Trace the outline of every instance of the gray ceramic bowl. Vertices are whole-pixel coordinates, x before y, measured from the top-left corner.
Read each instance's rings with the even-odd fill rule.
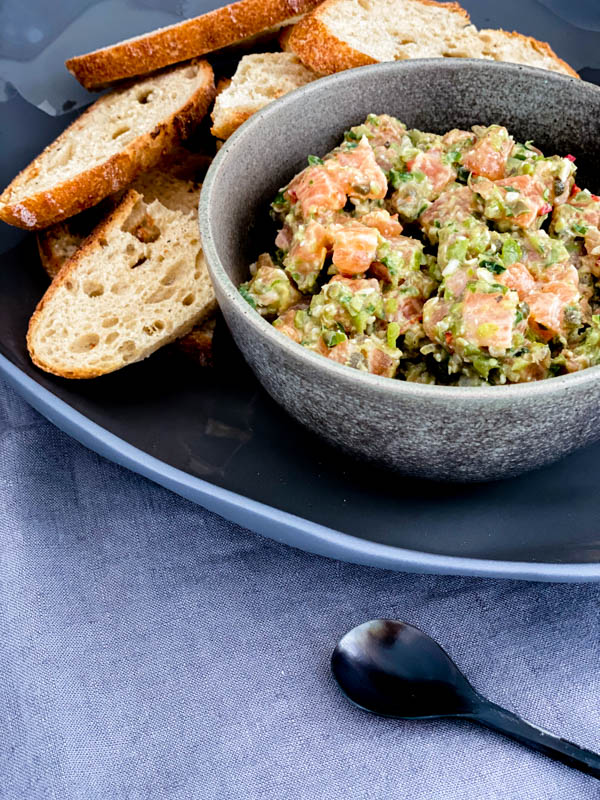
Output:
[[[584,82],[532,68],[474,60],[433,59],[381,64],[340,73],[295,91],[253,116],[222,148],[207,174],[200,205],[200,224],[205,253],[221,309],[238,346],[268,393],[302,424],[344,450],[407,474],[447,480],[487,480],[515,475],[550,462],[600,438],[600,367],[531,384],[493,387],[444,387],[408,383],[362,373],[324,358],[282,336],[244,301],[235,288],[248,277],[248,266],[259,253],[273,248],[273,231],[267,224],[269,203],[279,188],[306,164],[307,154],[323,155],[339,142],[345,129],[362,121],[368,113],[391,113],[410,126],[437,132],[479,124],[502,123],[520,140],[532,139],[546,152],[577,155],[578,183],[593,190],[600,188],[600,89]]]

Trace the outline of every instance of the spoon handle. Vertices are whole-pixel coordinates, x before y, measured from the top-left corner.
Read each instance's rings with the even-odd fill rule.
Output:
[[[524,720],[515,714],[489,701],[486,700],[477,705],[470,716],[473,720],[489,728],[499,732],[525,745],[569,766],[600,779],[600,755],[554,735],[547,731]]]

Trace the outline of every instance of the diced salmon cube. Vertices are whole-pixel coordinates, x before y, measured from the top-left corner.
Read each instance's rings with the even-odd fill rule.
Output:
[[[302,339],[302,332],[296,327],[295,322],[296,309],[290,309],[278,317],[273,324],[277,329],[278,331],[299,344]]]
[[[506,169],[506,164],[514,144],[512,137],[499,135],[503,129],[487,131],[475,145],[462,156],[462,165],[475,174],[495,181],[504,177]]]
[[[475,138],[473,132],[459,129],[452,129],[443,135],[442,140],[443,147],[451,148],[457,145],[461,145]]]
[[[310,221],[304,230],[302,237],[293,243],[285,262],[293,266],[294,271],[302,275],[308,275],[315,272],[319,272],[323,266],[327,253],[328,235],[326,229],[318,222]]]
[[[468,186],[458,188],[452,187],[440,195],[419,217],[419,221],[428,235],[432,236],[433,232],[450,221],[460,222],[472,215],[476,201],[476,196]]]
[[[502,283],[511,289],[517,292],[520,300],[525,300],[529,293],[535,289],[535,280],[525,265],[519,262],[515,262],[509,266],[505,272],[498,276],[498,282]]]
[[[431,185],[434,195],[438,195],[447,185],[455,180],[456,176],[456,171],[451,167],[443,162],[442,158],[443,154],[440,150],[432,149],[426,152],[421,152],[409,163],[409,171],[414,172],[419,171],[425,174]]]
[[[365,273],[375,258],[379,239],[377,230],[358,224],[342,228],[333,234],[333,263],[340,272],[345,275],[353,275]]]
[[[346,194],[338,176],[323,165],[316,165],[307,168],[292,181],[286,192],[292,202],[299,202],[302,212],[305,217],[320,210],[328,210],[337,211],[342,209],[346,203]]]
[[[559,281],[552,281],[545,284],[538,284],[539,288],[528,296],[527,300],[530,310],[529,322],[531,326],[542,339],[549,340],[562,331],[565,307],[577,305],[579,297],[577,287],[570,283]]]
[[[506,350],[511,348],[516,309],[515,301],[500,293],[491,294],[474,292],[467,292],[463,304],[462,312],[464,325],[464,333],[466,340],[478,347],[486,347],[498,350]]]
[[[376,161],[374,153],[365,136],[364,135],[355,148],[338,151],[333,158],[327,160],[324,166],[335,175],[340,185],[344,187],[346,194],[352,196],[358,196],[364,199],[384,199],[388,188],[386,175]]]
[[[390,215],[388,211],[384,209],[377,209],[366,214],[360,217],[361,224],[374,228],[380,232],[385,237],[392,237],[399,236],[402,232],[403,228],[401,224],[398,220],[398,214]]]

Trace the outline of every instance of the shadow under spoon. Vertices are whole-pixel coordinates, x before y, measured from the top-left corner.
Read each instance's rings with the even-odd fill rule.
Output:
[[[354,704],[367,711],[383,716],[405,719],[452,717],[473,721],[499,732],[550,757],[596,778],[600,778],[600,755],[554,735],[524,720],[515,714],[491,702],[477,692],[443,649],[431,638],[415,627],[396,620],[378,619],[359,625],[344,636],[334,650],[331,661],[333,674],[343,692]]]

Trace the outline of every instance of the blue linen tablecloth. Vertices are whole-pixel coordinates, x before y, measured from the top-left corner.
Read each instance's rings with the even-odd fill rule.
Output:
[[[275,543],[240,528],[95,455],[57,430],[0,382],[0,798],[16,799],[109,800],[160,798],[214,800],[590,800],[600,797],[600,783],[480,728],[450,721],[398,722],[374,718],[350,706],[336,688],[327,666],[335,641],[352,626],[373,617],[388,616],[410,621],[439,639],[482,692],[537,723],[590,748],[600,749],[599,698],[599,587],[398,574],[326,560]]]

